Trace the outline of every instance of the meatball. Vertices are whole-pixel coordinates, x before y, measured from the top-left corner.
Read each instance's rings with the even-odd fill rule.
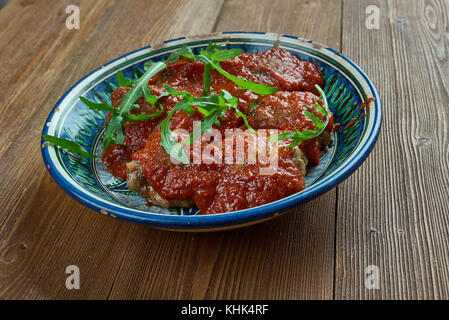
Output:
[[[176,164],[171,161],[169,156],[160,145],[160,133],[156,132],[149,136],[146,146],[132,155],[132,161],[127,163],[127,181],[129,189],[137,192],[151,203],[166,207],[190,207],[194,205],[201,209],[203,213],[218,213],[239,210],[275,201],[305,189],[304,175],[307,163],[307,159],[299,148],[288,148],[285,142],[266,142],[273,147],[267,147],[267,152],[272,154],[275,150],[276,163],[255,161],[250,161],[249,152],[257,152],[260,141],[256,136],[248,132],[237,133],[226,139],[233,139],[232,144],[239,138],[243,138],[245,155],[242,163],[237,160],[237,146],[231,150],[232,162],[222,160],[215,163],[195,163],[191,160],[190,164]],[[227,140],[222,143],[222,157],[226,152]],[[273,169],[270,173],[264,173],[263,169]],[[205,148],[208,144],[204,143],[201,147]]]
[[[315,130],[317,126],[303,113],[306,111],[310,112],[323,121],[327,117],[316,108],[316,104],[322,105],[322,101],[315,94],[308,92],[297,92],[279,91],[272,95],[263,97],[259,102],[254,111],[249,114],[248,121],[251,126],[256,129],[275,128],[284,131],[284,130],[292,132],[295,130]],[[333,125],[333,119],[331,116],[328,127],[316,138],[305,141],[299,146],[311,165],[318,165],[320,159],[321,151],[326,151],[331,137],[331,132]]]
[[[315,88],[315,85],[323,86],[323,80],[318,65],[314,62],[300,60],[289,52],[282,49],[272,49],[259,54],[243,53],[233,59],[220,63],[224,69],[232,74],[258,83],[262,83],[276,87],[280,90],[285,91],[309,91],[318,94]]]

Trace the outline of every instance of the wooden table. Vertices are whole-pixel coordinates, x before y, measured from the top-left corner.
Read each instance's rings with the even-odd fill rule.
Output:
[[[311,1],[237,0],[147,1],[52,1],[12,0],[0,13],[0,177],[0,298],[9,299],[298,299],[449,299],[449,49],[449,0],[424,1],[348,0]],[[244,229],[204,234],[166,232],[105,217],[83,206],[64,193],[50,177],[43,164],[40,151],[40,133],[47,115],[61,95],[88,72],[121,55],[149,44],[184,35],[201,34],[225,30],[264,31],[295,35],[323,43],[340,51],[360,65],[373,80],[380,92],[384,108],[384,120],[381,135],[374,150],[364,164],[349,178],[337,188],[277,219]],[[67,30],[65,7],[72,3],[80,7],[80,30]],[[66,290],[67,265],[76,265],[80,268],[81,286],[79,290]],[[379,271],[379,290],[365,288],[366,267],[376,265]],[[380,10],[380,29],[367,29],[367,5],[376,5]]]

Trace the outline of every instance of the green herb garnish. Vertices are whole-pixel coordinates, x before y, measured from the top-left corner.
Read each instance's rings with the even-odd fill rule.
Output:
[[[305,116],[309,118],[313,122],[316,127],[316,130],[308,130],[300,131],[295,128],[295,132],[284,131],[283,133],[273,136],[269,137],[269,140],[274,142],[286,139],[291,139],[293,140],[289,146],[291,148],[300,145],[304,141],[317,137],[322,134],[326,127],[329,121],[329,115],[330,113],[328,103],[325,94],[321,88],[317,85],[315,85],[316,90],[317,89],[324,104],[324,108],[316,102],[315,106],[318,110],[326,116],[326,120],[323,122],[315,115],[307,111],[304,112]]]
[[[253,81],[249,80],[245,80],[242,78],[237,77],[229,73],[223,69],[221,67],[219,64],[212,61],[206,56],[198,56],[198,59],[202,62],[210,64],[211,68],[216,70],[225,77],[238,85],[240,89],[245,90],[249,90],[256,94],[263,95],[269,95],[275,93],[278,89],[277,87],[273,87],[263,84],[254,83]]]
[[[113,112],[117,112],[115,111],[118,110],[109,105],[104,103],[96,103],[87,99],[83,97],[80,97],[80,100],[86,104],[89,108],[89,109],[96,110]]]
[[[238,109],[238,99],[225,90],[219,94],[211,92],[211,70],[214,69],[228,79],[235,83],[243,90],[248,90],[261,95],[268,95],[276,92],[277,88],[236,77],[221,68],[220,62],[233,58],[241,53],[241,49],[224,49],[217,45],[209,44],[207,48],[200,50],[199,54],[194,54],[190,47],[185,46],[174,52],[167,58],[167,62],[172,63],[178,61],[180,57],[201,61],[205,64],[203,79],[204,88],[201,97],[194,97],[191,93],[179,91],[167,84],[163,84],[166,92],[159,96],[151,95],[151,88],[147,87],[149,80],[155,75],[168,67],[164,62],[146,62],[144,67],[145,72],[138,80],[128,80],[121,71],[117,72],[117,83],[123,87],[131,87],[130,91],[125,94],[119,107],[115,108],[105,103],[95,103],[83,97],[79,97],[89,108],[102,111],[107,111],[111,113],[111,119],[107,126],[103,141],[104,149],[113,144],[123,144],[125,138],[122,127],[126,121],[140,121],[161,116],[164,111],[159,99],[165,96],[183,96],[181,100],[167,113],[167,117],[160,122],[161,134],[161,145],[168,153],[183,163],[189,162],[180,142],[175,140],[176,134],[169,129],[169,121],[176,111],[181,110],[192,116],[197,109],[203,116],[200,131],[197,127],[183,143],[189,145],[206,131],[211,130],[214,124],[219,126],[225,111],[234,109],[237,115],[242,118],[245,124],[252,133],[258,133],[249,125],[246,115]],[[293,139],[290,148],[298,145],[303,141],[313,138],[321,134],[327,125],[329,118],[329,110],[326,98],[320,87],[316,86],[324,103],[324,108],[316,103],[316,108],[326,116],[326,120],[323,124],[317,116],[307,111],[303,113],[314,123],[317,129],[291,132],[286,131],[268,139],[275,141],[286,139]],[[95,157],[78,144],[70,140],[44,135],[45,140],[70,152],[76,153],[83,157],[91,158]],[[160,109],[152,114],[135,114],[130,111],[140,108],[136,101],[141,97],[154,106],[158,105]]]
[[[167,63],[174,63],[178,61],[181,56],[185,57],[189,59],[194,59],[194,55],[193,52],[189,46],[183,45],[182,47],[177,50],[172,52],[166,60]]]
[[[131,87],[133,85],[133,81],[126,78],[122,72],[123,71],[118,71],[116,77],[118,85],[122,87]]]
[[[113,144],[123,144],[125,138],[122,127],[123,123],[127,121],[140,121],[161,116],[163,113],[163,107],[159,104],[160,109],[156,112],[152,114],[146,114],[143,112],[137,115],[130,112],[131,110],[139,108],[139,105],[134,103],[140,98],[144,97],[146,101],[153,105],[157,104],[159,99],[166,94],[157,97],[151,94],[151,89],[147,88],[148,81],[156,74],[166,68],[166,64],[161,62],[147,64],[146,72],[138,79],[134,81],[126,79],[120,70],[117,74],[117,81],[120,86],[131,87],[131,90],[125,94],[119,107],[115,108],[105,103],[96,103],[83,97],[79,97],[90,109],[103,111],[107,111],[111,113],[111,119],[107,126],[103,140],[104,149]],[[90,158],[94,157],[75,142],[48,135],[42,136],[45,140],[70,152],[79,154],[80,156]]]
[[[219,118],[224,118],[224,111],[234,109],[239,116],[242,117],[245,123],[251,132],[257,132],[249,126],[245,115],[239,110],[237,105],[238,99],[225,90],[222,90],[221,94],[212,93],[206,97],[195,97],[188,92],[182,92],[175,89],[167,84],[162,85],[169,94],[184,97],[167,113],[167,117],[160,123],[161,133],[161,144],[167,152],[178,160],[183,163],[188,163],[188,159],[179,143],[173,139],[174,134],[169,127],[169,122],[175,111],[182,110],[190,115],[195,112],[194,105],[204,117],[199,132],[196,127],[194,130],[184,142],[187,146],[194,142],[194,137],[199,137],[206,131],[211,130],[214,124],[220,126]]]
[[[71,153],[75,153],[80,155],[81,157],[88,158],[95,158],[96,156],[86,151],[82,146],[75,142],[67,139],[55,137],[50,135],[43,135],[42,137],[48,142],[65,150]]]
[[[159,110],[152,114],[146,114],[143,112],[138,115],[131,113],[131,110],[139,108],[139,105],[134,103],[140,98],[144,96],[145,100],[153,105],[156,105],[160,97],[157,97],[151,94],[151,89],[147,88],[149,80],[155,75],[166,68],[166,64],[161,62],[157,62],[149,65],[144,74],[138,79],[134,81],[131,81],[125,78],[120,71],[117,75],[117,80],[121,85],[128,86],[132,86],[130,91],[125,94],[119,107],[118,108],[114,108],[106,104],[92,102],[83,97],[79,98],[91,109],[104,110],[111,112],[111,120],[108,124],[103,141],[104,149],[113,144],[123,144],[124,140],[124,134],[122,128],[123,123],[127,121],[140,121],[152,118],[158,117],[163,114],[163,109],[161,105]]]
[[[222,69],[219,62],[234,58],[234,57],[239,55],[242,51],[239,49],[225,49],[213,44],[209,44],[207,48],[199,52],[199,54],[194,54],[192,50],[185,46],[172,53],[167,60],[167,62],[175,62],[182,56],[191,59],[199,60],[205,64],[205,68],[203,76],[204,88],[203,95],[207,95],[210,91],[210,85],[211,79],[210,69],[214,69],[225,77],[238,85],[241,90],[249,90],[260,95],[268,95],[277,91],[278,87],[273,87],[263,84],[254,83],[253,81],[237,77]]]
[[[201,96],[205,96],[210,93],[211,77],[211,69],[214,68],[211,63],[201,60],[201,56],[207,57],[210,61],[219,66],[219,62],[234,58],[242,53],[242,49],[224,49],[217,45],[210,43],[205,50],[201,49],[199,54],[196,56],[189,52],[189,56],[192,56],[197,59],[204,63],[203,82],[204,86],[204,90]]]

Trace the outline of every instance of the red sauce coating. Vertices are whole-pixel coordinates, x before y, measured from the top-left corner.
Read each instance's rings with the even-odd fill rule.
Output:
[[[160,133],[159,122],[167,116],[165,111],[161,117],[137,122],[127,122],[124,126],[125,141],[123,146],[113,145],[105,150],[102,160],[113,175],[126,180],[126,162],[133,160],[140,160],[143,173],[149,185],[165,199],[193,199],[203,213],[227,212],[251,207],[275,201],[304,189],[304,178],[291,159],[293,150],[284,146],[279,149],[278,169],[275,174],[266,176],[258,174],[261,164],[233,165],[174,165],[160,144]],[[323,80],[316,63],[300,60],[284,50],[273,49],[260,54],[250,54],[244,53],[231,60],[221,62],[221,66],[231,74],[256,82],[278,87],[279,91],[272,95],[262,97],[247,90],[243,90],[213,69],[211,90],[219,94],[223,88],[239,99],[239,109],[247,114],[250,125],[256,129],[263,128],[272,128],[292,131],[295,127],[300,130],[315,128],[314,124],[303,115],[304,110],[314,111],[309,105],[322,102],[316,95],[315,84],[323,86]],[[158,95],[165,91],[162,84],[167,83],[179,91],[188,91],[195,96],[200,96],[203,90],[203,63],[182,59],[168,67],[150,80],[148,86],[152,88],[152,93]],[[199,112],[189,116],[183,111],[176,111],[170,122],[171,129],[181,128],[193,131],[193,121],[203,119]],[[315,138],[301,144],[301,148],[312,165],[319,164],[320,152]],[[237,128],[243,126],[243,120],[232,110],[226,113],[218,129]],[[124,94],[131,89],[118,87],[111,95],[114,107],[118,107]],[[165,110],[170,110],[181,98],[169,96],[161,99]],[[156,111],[141,98],[137,102],[141,108],[135,112],[152,113]],[[332,116],[326,130],[331,131],[333,127]],[[315,113],[322,118],[323,114]]]
[[[128,162],[134,152],[141,149],[145,146],[147,138],[151,133],[160,130],[158,123],[166,116],[166,112],[163,115],[157,118],[134,122],[128,122],[124,124],[123,131],[125,136],[124,145],[112,145],[105,149],[102,158],[103,163],[107,166],[108,171],[112,173],[116,177],[126,180],[126,162]],[[123,97],[131,88],[118,87],[111,95],[113,107],[118,107]],[[134,113],[138,113],[144,110],[149,113],[153,113],[157,111],[154,107],[146,103],[143,98],[142,98],[137,101],[141,109],[135,109],[130,112]],[[111,120],[109,113],[106,119],[106,123]]]
[[[202,163],[197,165],[193,163],[193,154],[189,165],[173,164],[170,157],[160,145],[160,132],[154,132],[148,139],[145,148],[132,154],[132,159],[140,161],[145,177],[154,190],[166,199],[193,199],[198,207],[204,214],[234,211],[268,203],[285,197],[304,189],[304,178],[297,167],[291,159],[294,150],[283,145],[279,150],[278,165],[274,174],[262,175],[260,171],[261,167],[268,167],[268,165],[254,164],[208,164]]]
[[[315,94],[308,92],[297,92],[279,91],[271,95],[263,97],[259,100],[258,106],[253,115],[249,115],[248,121],[251,126],[256,129],[269,129],[274,128],[283,131],[293,131],[296,129],[300,131],[315,129],[315,126],[311,120],[304,115],[304,111],[309,111],[324,121],[326,117],[313,106],[318,103],[323,107],[323,102]],[[316,138],[303,142],[300,147],[312,165],[319,165],[320,151]],[[333,129],[333,117],[331,114],[326,130],[329,132]]]
[[[237,76],[252,80],[259,83],[264,83],[268,85],[277,87],[282,91],[309,91],[318,94],[314,86],[316,84],[323,87],[323,80],[317,64],[312,62],[300,60],[287,51],[280,49],[272,49],[259,54],[254,54],[244,53],[233,59],[221,63],[222,67],[227,71]]]

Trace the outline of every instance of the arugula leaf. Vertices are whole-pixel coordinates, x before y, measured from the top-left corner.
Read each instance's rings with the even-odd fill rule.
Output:
[[[70,140],[49,135],[43,135],[42,137],[48,142],[55,146],[57,146],[71,153],[75,153],[80,155],[81,157],[86,158],[96,158],[96,156],[91,154],[85,150],[82,146],[75,142]]]
[[[206,55],[205,53],[207,52],[210,59],[215,62],[225,61],[231,59],[232,59],[239,55],[244,51],[240,49],[224,49],[218,46],[215,46],[213,50],[205,51],[204,53],[200,51],[200,54]]]
[[[211,79],[211,68],[210,64],[206,64],[204,65],[203,80],[203,84],[204,88],[202,94],[202,96],[207,96],[210,92],[210,88],[212,80]]]
[[[218,118],[222,118],[224,116],[223,112],[224,110],[223,109],[219,107],[211,111],[205,116],[203,121],[201,123],[201,128],[200,135],[202,135],[205,131],[209,131],[211,130],[213,125],[216,124],[214,125],[220,126],[221,125],[219,120],[218,119]],[[192,144],[193,142],[193,133],[191,133],[189,137],[189,140],[185,143]]]
[[[186,106],[186,104],[181,104],[182,101],[180,101],[167,113],[167,117],[159,123],[161,130],[161,141],[160,145],[165,149],[168,154],[175,158],[179,161],[184,164],[188,164],[190,159],[187,156],[182,148],[181,144],[173,139],[175,135],[171,130],[169,126],[169,122],[171,118],[175,111],[179,110],[183,110]]]
[[[96,103],[89,100],[83,97],[80,97],[80,100],[86,104],[89,108],[89,109],[96,110],[104,111],[108,111],[112,113],[117,113],[117,109],[104,103]]]
[[[210,64],[211,68],[216,70],[225,77],[238,85],[240,89],[245,90],[249,90],[257,94],[262,95],[267,95],[275,93],[278,89],[277,87],[273,87],[263,84],[255,83],[252,81],[237,77],[229,73],[223,69],[221,67],[218,63],[213,62],[209,57],[200,54],[196,58],[206,64]]]
[[[124,87],[132,87],[133,83],[133,81],[127,79],[124,75],[122,71],[118,71],[116,77],[117,81],[119,86]]]
[[[111,113],[111,121],[108,123],[103,140],[104,149],[113,144],[123,144],[125,137],[122,128],[123,123],[127,121],[140,121],[161,116],[163,113],[163,107],[159,104],[160,109],[156,112],[148,115],[143,112],[137,115],[130,112],[131,110],[139,108],[139,105],[135,103],[139,98],[144,97],[146,101],[153,105],[156,105],[161,97],[169,95],[166,93],[158,97],[151,94],[151,90],[147,86],[150,79],[159,72],[163,70],[167,67],[165,63],[160,62],[152,63],[146,63],[146,71],[139,79],[132,81],[126,79],[120,70],[117,74],[117,80],[120,86],[132,87],[130,88],[132,89],[125,94],[119,107],[115,108],[104,103],[95,103],[83,97],[79,97],[89,108],[102,111],[107,111]]]
[[[140,113],[139,115],[135,115],[130,113],[126,115],[126,120],[129,121],[140,121],[158,117],[162,115],[164,110],[162,105],[160,103],[159,105],[160,109],[156,112],[152,114]]]
[[[201,129],[198,133],[198,129],[194,132],[191,133],[185,143],[188,144],[193,144],[194,141],[193,136],[200,136],[206,131],[211,130],[214,124],[220,127],[220,122],[218,118],[224,118],[224,111],[230,110],[232,108],[237,108],[235,101],[228,100],[224,97],[225,93],[224,89],[219,97],[216,93],[212,93],[207,99],[203,99],[199,98],[194,102],[196,106],[201,108],[201,112],[205,116],[200,127]]]
[[[122,124],[124,121],[123,117],[121,115],[117,114],[111,118],[111,120],[107,125],[107,126],[104,137],[103,138],[103,143],[104,149],[113,144],[123,144],[124,140],[124,134],[122,128]]]
[[[194,54],[190,47],[183,45],[182,47],[175,51],[171,53],[167,59],[166,60],[167,63],[173,63],[178,61],[181,56],[183,56],[187,58],[193,59]]]
[[[185,97],[193,97],[190,92],[186,91],[179,91],[174,88],[170,85],[166,83],[164,83],[163,86],[167,93],[174,96],[178,96],[179,95]]]
[[[161,129],[161,144],[167,153],[175,157],[183,163],[188,163],[189,160],[185,154],[179,142],[173,140],[174,133],[169,129],[169,122],[173,114],[178,110],[182,110],[188,114],[193,114],[195,110],[193,106],[204,116],[200,129],[196,127],[194,130],[184,142],[188,146],[194,142],[194,137],[199,137],[206,131],[211,130],[214,125],[220,126],[219,118],[224,118],[224,111],[235,109],[238,115],[243,118],[245,123],[252,132],[256,131],[250,127],[244,114],[238,110],[237,105],[238,99],[225,90],[222,90],[221,94],[212,93],[206,97],[194,97],[188,92],[182,92],[175,89],[167,84],[162,85],[169,94],[184,97],[167,113],[167,117],[159,125]]]
[[[222,69],[219,63],[221,61],[225,61],[233,58],[241,54],[243,50],[237,49],[224,49],[217,45],[209,44],[205,50],[201,50],[199,54],[194,57],[202,62],[207,66],[216,70],[228,79],[235,83],[243,90],[249,90],[255,93],[262,95],[266,95],[271,94],[277,91],[277,87],[271,87],[267,85],[263,84],[257,84],[249,80],[242,79],[235,76]]]
[[[317,84],[315,87],[318,91],[320,95],[320,97],[323,101],[324,107],[318,104],[315,105],[319,111],[323,113],[326,117],[325,121],[323,122],[315,115],[306,110],[304,113],[306,117],[307,117],[315,124],[316,128],[315,130],[308,130],[300,131],[295,128],[294,132],[284,131],[283,133],[273,136],[269,137],[269,141],[274,141],[274,142],[287,139],[291,139],[293,140],[288,147],[292,148],[299,145],[304,141],[317,137],[322,134],[326,127],[329,121],[329,115],[330,113],[328,104],[325,93],[323,91]]]
[[[194,54],[192,50],[185,46],[172,53],[166,61],[171,63],[179,60],[179,57],[183,56],[187,58],[202,61],[205,65],[205,69],[203,75],[204,89],[203,96],[207,95],[210,91],[210,69],[214,69],[227,78],[238,85],[243,90],[249,90],[257,94],[264,95],[268,95],[276,92],[279,88],[267,86],[269,85],[255,83],[251,80],[247,80],[235,76],[222,69],[219,62],[234,58],[243,52],[239,49],[225,49],[215,44],[210,43],[205,49],[200,50],[199,54]]]
[[[219,46],[215,44],[209,43],[205,50],[200,50],[199,56],[205,56],[209,57],[209,59],[215,63],[219,63],[221,61],[225,61],[233,58],[237,56],[242,53],[242,49],[224,49]],[[202,96],[206,96],[210,93],[211,77],[211,69],[212,67],[210,63],[204,63],[203,81],[204,89]],[[192,57],[195,58],[195,56]]]
[[[254,116],[256,112],[258,107],[258,103],[254,101],[253,101],[249,103],[247,110],[247,115],[252,116]]]
[[[122,128],[122,124],[127,121],[136,121],[148,119],[154,117],[160,116],[164,112],[160,110],[154,114],[148,115],[142,113],[138,115],[131,114],[130,111],[139,107],[135,103],[139,98],[144,97],[147,101],[155,103],[157,102],[147,87],[149,80],[155,75],[166,68],[166,64],[161,62],[149,64],[148,68],[140,78],[133,82],[132,89],[125,94],[119,107],[113,111],[111,120],[108,124],[103,142],[104,148],[106,148],[112,144],[123,144],[124,140],[124,136]]]
[[[148,88],[147,87],[143,88],[144,97],[147,102],[153,105],[156,105],[159,99],[163,97],[168,95],[168,93],[162,95],[158,97],[152,94],[151,93],[152,88]]]
[[[320,118],[319,118],[314,114],[308,111],[304,111],[304,115],[310,119],[319,130],[321,130],[324,124],[322,123]]]
[[[201,114],[202,113],[205,117],[203,120],[201,127],[202,127],[201,134],[212,128],[213,124],[221,125],[217,118],[221,118],[224,116],[223,112],[231,109],[235,109],[237,115],[241,117],[248,128],[251,132],[256,133],[256,131],[249,125],[245,114],[238,109],[238,99],[234,97],[226,90],[222,90],[221,94],[212,93],[206,97],[194,97],[188,92],[180,92],[167,84],[163,85],[167,92],[173,95],[179,95],[184,96],[182,100],[178,102],[175,106],[177,110],[184,110],[187,114],[192,114],[196,111],[192,108],[193,104]],[[189,140],[189,144],[193,143],[191,134]]]
[[[145,96],[145,94],[149,95],[148,94],[147,86],[150,79],[159,72],[163,70],[167,67],[165,63],[157,62],[152,64],[148,70],[138,79],[136,80],[132,89],[125,94],[120,105],[118,109],[121,115],[128,114],[131,109],[131,106],[141,97]]]
[[[257,131],[252,128],[249,124],[247,120],[247,119],[246,115],[237,109],[236,108],[236,112],[238,116],[242,118],[246,126],[251,133],[256,134],[257,134]]]
[[[320,104],[316,103],[315,106],[318,110],[326,116],[328,115],[329,111],[322,107]]]
[[[235,57],[239,55],[244,51],[240,49],[226,49],[216,44],[209,43],[206,49],[202,49],[200,50],[199,55],[203,56],[207,56],[210,60],[216,63],[221,61],[225,61],[229,59],[233,59]]]

